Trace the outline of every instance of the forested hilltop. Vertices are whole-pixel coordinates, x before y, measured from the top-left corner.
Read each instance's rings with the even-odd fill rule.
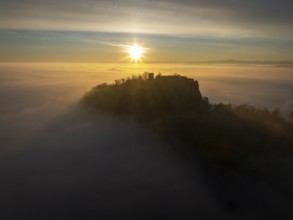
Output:
[[[223,129],[229,125],[237,127],[250,126],[254,129],[280,137],[292,138],[293,126],[293,116],[292,111],[288,117],[284,117],[278,109],[271,111],[265,108],[257,108],[248,104],[236,106],[237,105],[218,103],[220,104],[211,104],[207,97],[203,97],[199,89],[198,81],[184,76],[176,75],[171,75],[163,76],[160,74],[155,77],[152,73],[146,73],[141,76],[133,76],[132,78],[117,80],[112,84],[108,84],[104,83],[96,86],[84,95],[82,102],[87,108],[113,116],[126,116],[133,117],[141,121],[155,122],[172,120],[186,118],[193,119],[189,122],[205,123],[207,127],[211,123],[215,123],[221,125]],[[212,130],[212,126],[206,129]]]
[[[204,101],[199,90],[198,82],[192,79],[178,75],[168,76],[164,76],[158,75],[155,79],[152,73],[149,77],[149,75],[134,77],[131,79],[126,79],[116,80],[114,84],[110,85],[104,84],[98,85],[85,95],[84,102],[89,106],[109,114],[125,114],[134,116],[141,119],[146,118],[154,118],[159,116],[163,116],[171,114],[182,114],[206,111],[208,106],[207,100]]]
[[[86,93],[82,101],[83,105],[93,113],[100,112],[112,117],[133,118],[153,132],[157,136],[169,144],[170,149],[163,149],[199,164],[208,178],[214,192],[230,211],[241,213],[244,209],[253,212],[259,212],[263,206],[272,209],[264,215],[288,216],[289,207],[283,207],[285,211],[273,205],[272,198],[266,199],[263,195],[262,189],[268,188],[278,195],[277,199],[283,199],[293,202],[293,180],[292,171],[293,141],[293,122],[292,117],[283,117],[279,110],[271,111],[247,105],[235,106],[228,104],[210,104],[208,98],[202,97],[197,81],[180,75],[164,76],[151,74],[127,79],[117,80],[113,85],[102,84],[95,87],[90,91]]]

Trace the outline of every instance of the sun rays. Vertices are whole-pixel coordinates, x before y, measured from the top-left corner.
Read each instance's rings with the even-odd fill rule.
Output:
[[[142,56],[144,52],[144,48],[136,44],[131,45],[133,46],[129,46],[127,51],[130,57],[133,61],[137,61],[141,60]]]

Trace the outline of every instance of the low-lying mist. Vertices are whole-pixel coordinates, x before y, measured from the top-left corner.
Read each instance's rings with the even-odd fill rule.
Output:
[[[221,218],[244,219],[267,217],[293,217],[291,192],[279,192],[280,185],[284,185],[284,189],[289,189],[293,179],[290,174],[291,158],[277,158],[263,165],[263,172],[272,172],[265,176],[273,178],[272,184],[263,181],[256,172],[254,177],[243,178],[243,174],[233,173],[225,174],[225,182],[231,174],[231,181],[236,186],[243,203],[243,208],[233,205],[234,200],[238,204],[242,204],[238,199],[220,195],[228,190],[226,185],[212,178],[213,173],[204,169],[198,160],[193,157],[180,156],[168,145],[181,145],[180,141],[172,143],[165,141],[136,121],[124,118],[110,117],[100,114],[91,115],[80,106],[79,101],[92,86],[105,82],[109,82],[148,70],[149,66],[131,68],[127,65],[117,64],[91,65],[79,64],[1,64],[0,73],[0,202],[2,207],[0,219],[114,219],[122,216],[131,219],[193,219],[197,217],[203,219]],[[218,73],[216,67],[194,67],[187,65],[183,67],[165,64],[156,69],[164,74],[179,72],[199,80],[200,89],[204,96],[208,96],[212,102],[224,102],[258,104],[272,109],[278,107],[285,113],[292,110],[292,80],[290,68],[260,67],[218,67]],[[276,77],[274,71],[279,71],[282,77]],[[276,179],[280,180],[281,184],[276,184]]]
[[[101,76],[79,75],[70,74],[61,68],[54,71],[27,65],[2,70],[0,94],[1,105],[0,116],[1,127],[0,136],[1,143],[0,164],[0,173],[1,177],[0,186],[1,219],[91,219],[95,218],[104,219],[110,219],[117,218],[122,215],[131,219],[148,219],[158,215],[163,218],[172,214],[171,218],[181,217],[184,210],[186,217],[193,214],[213,216],[221,212],[219,205],[209,193],[209,189],[203,184],[204,180],[197,169],[188,165],[190,162],[178,158],[165,150],[164,143],[137,123],[126,120],[109,118],[97,115],[93,117],[81,110],[78,103],[85,92],[98,82]],[[194,211],[192,204],[197,204],[198,210]],[[209,214],[211,208],[215,213]]]
[[[4,153],[0,157],[0,172],[1,176],[0,187],[2,210],[0,216],[4,219],[21,219],[25,218],[36,219],[82,219],[86,218],[113,219],[123,216],[130,219],[149,219],[157,216],[174,218],[194,216],[214,216],[223,212],[206,185],[200,170],[194,166],[190,166],[191,162],[180,159],[165,151],[165,143],[159,140],[143,128],[132,122],[102,117],[88,118],[79,112],[72,112],[54,119],[50,124],[41,130],[31,139],[22,145],[22,149]],[[208,212],[213,209],[213,213]]]

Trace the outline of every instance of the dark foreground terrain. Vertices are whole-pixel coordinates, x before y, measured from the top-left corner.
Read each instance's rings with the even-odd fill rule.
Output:
[[[0,156],[0,219],[142,219],[293,219],[293,181],[292,166],[293,126],[292,119],[283,117],[278,110],[270,111],[249,106],[235,106],[223,104],[210,104],[207,98],[202,97],[197,81],[179,76],[158,76],[156,77],[136,77],[132,79],[116,81],[113,85],[103,84],[95,87],[85,95],[79,104],[70,108],[32,138],[22,142],[24,147],[20,149],[3,151]],[[16,140],[22,133],[12,135]]]
[[[292,118],[286,118],[282,116],[279,110],[270,111],[266,109],[259,109],[249,105],[235,106],[228,104],[210,104],[207,97],[202,97],[197,81],[179,75],[169,76],[158,76],[154,78],[151,74],[151,78],[135,77],[131,79],[119,81],[112,85],[103,84],[94,88],[84,96],[83,103],[94,111],[101,112],[116,117],[134,118],[169,146],[166,150],[186,161],[190,161],[203,172],[205,183],[221,206],[229,213],[237,213],[236,217],[244,216],[252,218],[275,218],[279,217],[286,218],[293,217],[291,210],[293,203],[292,171],[293,123]],[[197,206],[191,204],[195,210],[199,210]]]

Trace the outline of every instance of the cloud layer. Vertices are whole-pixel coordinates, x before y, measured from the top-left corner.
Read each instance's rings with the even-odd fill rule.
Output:
[[[258,0],[258,1],[225,0],[217,1],[213,0],[207,1],[191,1],[187,0],[181,1],[167,1],[163,0],[159,1],[148,0],[106,1],[97,1],[93,0],[81,1],[78,0],[72,1],[65,0],[61,1],[22,1],[18,0],[14,1],[2,0],[1,3],[0,15],[1,19],[0,27],[5,28],[27,28],[84,30],[126,32],[170,33],[187,34],[210,34],[224,36],[280,36],[280,32],[292,38],[292,31],[289,27],[293,25],[293,17],[291,12],[292,2],[287,0],[279,1],[275,0],[271,1]]]
[[[105,81],[110,82],[114,79],[129,76],[134,73],[143,72],[143,69],[125,65],[111,64],[104,65],[74,64],[70,66],[63,64],[1,64],[0,73],[0,177],[0,202],[2,206],[0,219],[19,219],[23,218],[38,219],[76,219],[93,218],[116,219],[122,216],[128,219],[153,219],[157,217],[179,219],[184,218],[214,219],[219,217],[223,219],[236,219],[247,215],[264,216],[264,211],[258,207],[265,207],[265,217],[274,214],[292,216],[291,203],[287,198],[287,190],[285,195],[275,190],[261,181],[244,181],[237,179],[237,183],[241,182],[239,191],[245,207],[239,207],[238,212],[231,211],[231,202],[222,201],[223,188],[218,188],[195,161],[179,157],[168,150],[169,145],[133,121],[110,118],[98,115],[93,117],[75,106],[86,89]],[[259,101],[266,97],[268,102],[273,105],[291,97],[292,91],[291,83],[292,79],[290,69],[282,69],[282,79],[275,74],[278,68],[271,67],[267,69],[263,67],[232,69],[204,67],[165,65],[163,73],[183,72],[199,80],[200,88],[204,95],[215,94],[218,101],[229,100]],[[283,172],[281,182],[285,184],[290,177],[284,170],[287,160],[292,162],[289,156],[286,160],[269,161]],[[217,76],[218,70],[227,75]],[[292,100],[287,100],[287,104],[292,106]],[[233,197],[233,201],[241,199]],[[250,206],[253,201],[256,206]]]

